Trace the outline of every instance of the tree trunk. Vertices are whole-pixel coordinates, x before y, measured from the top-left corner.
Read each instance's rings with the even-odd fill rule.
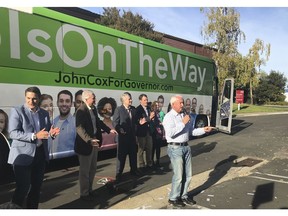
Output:
[[[253,89],[252,83],[250,78],[250,104],[253,105],[254,104],[253,101],[253,92],[252,87]]]

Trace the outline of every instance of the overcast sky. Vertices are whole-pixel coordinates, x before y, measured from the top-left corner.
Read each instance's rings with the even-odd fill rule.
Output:
[[[265,44],[271,43],[271,53],[270,58],[266,65],[261,67],[268,75],[272,69],[284,74],[288,80],[288,60],[287,56],[288,46],[287,40],[288,32],[288,7],[234,7],[240,14],[240,27],[246,36],[246,42],[242,42],[239,47],[240,52],[244,55],[247,55],[249,48],[251,48],[257,38],[263,40]],[[205,43],[204,42],[201,36],[201,28],[206,20],[204,13],[201,13],[198,7],[122,7],[118,9],[130,10],[134,13],[139,13],[145,19],[151,22],[155,25],[155,30],[164,33],[168,34],[202,44]],[[103,8],[97,7],[84,8],[100,14],[103,14]]]

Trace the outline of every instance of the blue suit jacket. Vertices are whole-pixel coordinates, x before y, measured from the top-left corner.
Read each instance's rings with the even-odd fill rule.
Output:
[[[36,145],[36,140],[32,141],[32,135],[36,130],[33,125],[33,120],[29,109],[25,105],[21,105],[23,106],[12,108],[9,117],[9,134],[12,141],[8,161],[9,164],[20,165],[30,165],[33,160],[37,146]],[[39,112],[40,130],[45,128],[46,131],[49,131],[51,127],[51,124],[48,112],[40,108]],[[45,153],[45,159],[49,162],[48,142],[47,138],[42,140]]]

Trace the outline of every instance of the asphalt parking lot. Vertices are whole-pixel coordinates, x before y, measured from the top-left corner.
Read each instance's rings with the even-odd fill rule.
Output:
[[[288,114],[274,115],[237,117],[234,122],[232,135],[217,133],[198,139],[193,140],[189,142],[193,154],[192,162],[193,176],[190,187],[190,193],[198,203],[194,206],[184,208],[188,209],[287,209],[288,157],[288,140],[287,127],[283,127],[287,122]],[[40,209],[161,209],[172,209],[167,203],[172,174],[166,147],[162,147],[161,154],[162,170],[156,170],[147,173],[123,187],[124,189],[113,194],[102,184],[98,184],[98,180],[108,177],[114,177],[116,162],[114,157],[109,158],[98,162],[98,171],[94,182],[95,190],[99,195],[95,202],[85,203],[79,199],[78,174],[78,166],[51,170],[46,173],[41,198]],[[6,203],[10,200],[14,187],[13,182],[0,186],[0,204]],[[129,168],[128,163],[125,168],[128,173]],[[127,179],[132,178],[127,174]]]

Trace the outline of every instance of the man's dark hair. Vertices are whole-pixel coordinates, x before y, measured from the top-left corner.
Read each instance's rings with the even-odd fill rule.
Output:
[[[164,102],[164,96],[163,95],[159,95],[157,101],[159,101],[159,99],[163,99]]]
[[[59,92],[57,96],[57,102],[59,100],[59,96],[62,94],[65,94],[70,96],[71,100],[72,103],[73,101],[73,97],[72,93],[68,90],[63,90]]]
[[[79,95],[81,95],[82,97],[83,90],[78,90],[75,94],[75,98]]]
[[[146,94],[140,94],[139,99],[140,100],[142,100],[143,96],[144,97],[148,98]]]
[[[41,92],[39,88],[35,86],[31,87],[30,87],[25,90],[25,96],[27,92],[32,92],[36,94],[39,99],[40,99],[41,95]]]

